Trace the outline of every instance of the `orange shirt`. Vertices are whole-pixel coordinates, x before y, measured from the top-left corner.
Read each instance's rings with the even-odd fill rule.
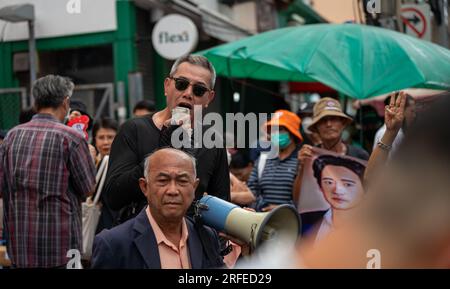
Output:
[[[161,269],[190,269],[191,267],[187,244],[188,234],[187,226],[185,219],[183,219],[182,226],[181,238],[179,244],[175,245],[170,241],[168,240],[151,214],[149,207],[147,207],[146,212],[151,226],[155,235],[158,246],[159,253],[160,257]]]

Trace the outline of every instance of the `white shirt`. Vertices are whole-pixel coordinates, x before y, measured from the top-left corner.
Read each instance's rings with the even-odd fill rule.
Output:
[[[397,135],[392,144],[392,148],[390,152],[389,153],[389,157],[394,154],[403,140],[404,138],[404,133],[402,129],[400,129]],[[374,140],[373,149],[376,147],[378,142],[381,141],[382,138],[386,130],[386,125],[384,125],[376,132]]]
[[[321,240],[327,235],[328,235],[333,228],[332,213],[331,207],[324,215],[322,221],[315,239],[315,242],[317,242]]]

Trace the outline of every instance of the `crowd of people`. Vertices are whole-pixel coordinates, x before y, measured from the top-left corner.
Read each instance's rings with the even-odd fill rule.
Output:
[[[256,212],[269,212],[281,205],[290,205],[298,210],[302,226],[299,235],[302,264],[312,267],[330,266],[341,267],[338,263],[329,262],[324,254],[330,248],[337,249],[336,256],[342,254],[342,247],[350,236],[361,236],[360,227],[374,235],[385,222],[393,221],[380,241],[388,240],[392,243],[385,249],[390,252],[399,246],[392,236],[403,233],[396,230],[396,221],[411,225],[415,218],[425,222],[429,210],[424,208],[419,216],[409,215],[408,198],[399,193],[404,202],[392,199],[392,209],[386,203],[397,194],[385,195],[389,191],[417,190],[407,185],[408,173],[418,181],[422,175],[428,182],[429,198],[450,198],[444,184],[448,179],[435,180],[434,169],[444,176],[448,166],[444,137],[448,136],[448,122],[443,114],[427,113],[417,126],[414,98],[402,92],[390,95],[386,103],[384,124],[375,136],[373,150],[370,154],[361,147],[347,143],[343,138],[344,131],[354,120],[343,111],[339,101],[329,97],[322,98],[307,111],[297,114],[285,109],[275,111],[274,117],[263,125],[270,142],[280,150],[276,157],[270,157],[266,151],[259,151],[253,156],[247,151],[230,146],[174,148],[171,139],[174,132],[187,122],[193,127],[194,105],[206,109],[214,99],[216,74],[213,65],[203,56],[187,55],[176,60],[163,84],[167,106],[158,112],[152,104],[145,100],[136,104],[132,118],[120,126],[114,119],[90,116],[83,102],[71,99],[74,83],[66,77],[50,75],[37,79],[32,88],[35,103],[30,117],[1,136],[0,155],[0,191],[3,221],[2,240],[6,243],[11,268],[66,268],[68,262],[67,251],[75,249],[83,252],[82,202],[99,195],[100,217],[96,225],[91,257],[82,263],[86,268],[232,268],[248,251],[248,244],[204,225],[196,213],[195,202],[207,194]],[[430,244],[429,253],[413,259],[404,248],[404,261],[395,263],[393,257],[389,266],[449,266],[448,262],[435,256]],[[317,184],[327,209],[301,211],[299,206],[307,193],[304,185],[308,178]],[[442,232],[423,227],[424,233],[430,231],[441,253],[448,252],[449,219],[445,212],[435,212]],[[177,106],[190,110],[190,120],[174,121],[172,112]],[[67,125],[84,116],[89,121],[81,131]],[[421,244],[419,236],[409,242],[411,249]],[[387,189],[380,180],[390,180],[393,186]],[[438,105],[438,109],[449,108],[449,100]],[[104,159],[108,163],[107,170],[99,172]],[[360,266],[358,262],[346,262],[342,266]],[[442,154],[442,160],[435,164],[430,161]],[[91,136],[91,144],[84,136],[88,131]],[[384,173],[393,171],[398,179]],[[413,196],[418,203],[424,195]],[[419,167],[429,169],[421,175]],[[98,184],[104,173],[104,185]],[[360,248],[368,244],[361,239]],[[369,212],[380,215],[366,217]],[[370,208],[362,215],[361,208]],[[417,159],[425,163],[410,162]],[[404,240],[409,236],[405,229]],[[384,211],[392,213],[383,217]],[[438,127],[439,133],[431,132]]]

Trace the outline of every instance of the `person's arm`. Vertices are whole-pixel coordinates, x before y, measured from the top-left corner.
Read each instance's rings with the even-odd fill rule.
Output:
[[[113,210],[119,210],[125,206],[133,202],[138,202],[145,199],[143,194],[140,189],[138,179],[143,176],[144,168],[144,160],[138,159],[137,130],[135,123],[130,120],[121,127],[112,144],[106,181],[104,191],[108,203]]]
[[[68,164],[68,169],[70,173],[71,182],[77,195],[79,195],[82,199],[90,195],[94,192],[96,181],[95,179],[96,173],[95,165],[90,153],[87,142],[83,138],[79,143],[75,144],[71,148],[69,152]]]
[[[391,95],[390,102],[389,106],[385,106],[385,122],[386,128],[385,132],[380,141],[376,144],[375,148],[370,156],[364,176],[365,180],[370,180],[373,176],[387,160],[394,141],[403,123],[404,118],[404,114],[406,99],[406,95],[403,91],[396,95]]]
[[[313,154],[312,150],[312,146],[304,144],[302,147],[299,151],[297,156],[298,160],[298,172],[293,185],[293,193],[292,191],[293,200],[294,204],[298,205],[300,198],[301,193],[302,179],[304,171],[304,164],[307,159],[311,158]]]
[[[251,248],[251,244],[237,238],[224,232],[219,232],[219,236],[225,239],[234,243],[234,245],[239,246],[240,250],[239,254],[238,254],[233,257],[239,257],[242,253],[242,256],[247,256],[251,255],[252,251]],[[245,207],[242,209],[252,212],[257,212],[252,208]],[[230,263],[235,264],[237,260],[228,260],[231,261],[227,263]]]
[[[255,196],[253,194],[247,186],[239,180],[231,173],[230,174],[231,189],[230,193],[231,197],[231,202],[241,205],[248,205],[252,203],[256,200]]]
[[[250,189],[256,200],[260,194],[259,181],[258,174],[258,170],[259,162],[260,158],[257,158],[254,166],[247,182],[247,187]]]
[[[98,156],[97,153],[96,149],[92,144],[88,144],[89,149],[90,153],[91,156],[93,160],[95,165],[97,165]]]

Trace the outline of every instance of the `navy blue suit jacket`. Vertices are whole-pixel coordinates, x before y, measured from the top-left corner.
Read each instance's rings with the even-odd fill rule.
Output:
[[[155,236],[144,208],[136,217],[118,226],[108,230],[104,230],[95,237],[93,247],[93,253],[91,263],[91,268],[116,269],[161,269],[159,252]],[[204,250],[198,233],[191,219],[186,218],[188,233],[188,248],[190,259],[192,269],[198,269],[215,268],[223,266],[222,257],[217,258],[216,261],[208,259]],[[214,252],[220,257],[219,240],[216,232],[209,227],[205,227],[207,234]]]
[[[302,223],[302,236],[306,236],[311,235],[312,237],[310,238],[315,239],[316,237],[318,232],[324,216],[327,211],[328,210],[323,210],[325,211],[315,211],[311,212],[301,213],[300,216]]]

